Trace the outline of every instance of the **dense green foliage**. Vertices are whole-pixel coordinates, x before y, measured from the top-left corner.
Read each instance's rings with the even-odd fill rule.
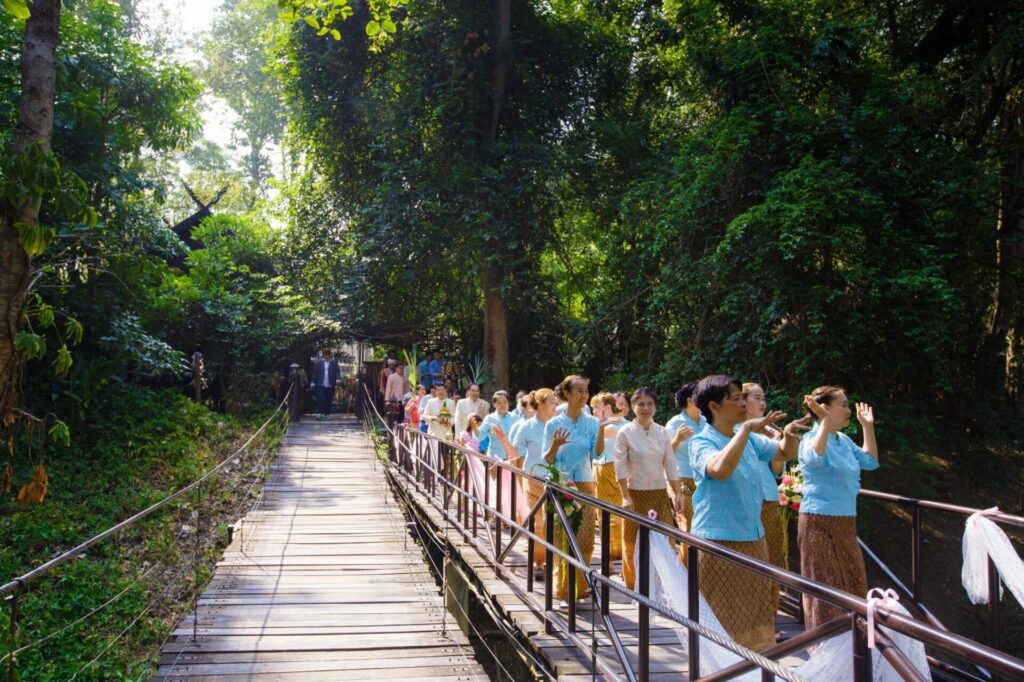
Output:
[[[212,520],[221,516],[218,507],[246,490],[230,490],[228,483],[235,480],[231,474],[214,478],[201,499],[191,494],[30,585],[20,600],[21,646],[33,642],[77,621],[124,591],[123,595],[84,622],[19,655],[18,670],[23,680],[67,680],[109,644],[112,648],[78,678],[132,681],[148,670],[153,655],[173,623],[188,606],[194,583],[195,510],[201,508],[206,529],[214,538],[204,540],[204,564],[199,567],[201,576],[209,571],[209,561],[220,554],[209,542],[226,542],[226,531]],[[72,447],[58,456],[46,457],[53,485],[45,504],[20,511],[9,496],[0,497],[0,576],[17,576],[148,506],[195,479],[232,450],[267,414],[242,419],[216,414],[174,392],[111,384],[97,395],[90,411],[91,421],[76,427]],[[46,455],[36,451],[31,458],[16,459],[16,473],[21,476]],[[273,446],[280,434],[273,428],[259,443],[256,453]],[[0,625],[5,631],[10,609],[1,609]]]

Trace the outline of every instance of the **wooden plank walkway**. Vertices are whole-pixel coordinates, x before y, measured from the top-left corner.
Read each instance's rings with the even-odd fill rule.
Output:
[[[162,652],[155,680],[382,680],[451,681],[488,679],[464,636],[448,617],[449,627],[443,632],[443,601],[417,545],[409,539],[403,515],[387,489],[383,469],[357,421],[345,416],[326,423],[306,419],[290,428],[257,509],[243,519],[197,606],[198,623],[190,615],[182,621]],[[191,641],[195,625],[198,639]]]

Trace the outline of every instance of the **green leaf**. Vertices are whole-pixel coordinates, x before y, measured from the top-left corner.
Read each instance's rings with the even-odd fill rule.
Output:
[[[45,341],[42,336],[29,332],[18,332],[15,339],[15,347],[17,351],[22,353],[29,359],[35,359],[43,356],[45,352]]]
[[[382,22],[382,27],[385,32],[389,33],[393,33],[397,32],[397,28],[393,21],[389,19],[384,19]]]
[[[340,41],[341,37],[341,36],[340,32],[336,29],[330,29],[330,34],[336,41]]]
[[[17,19],[26,20],[32,15],[25,0],[3,0],[3,3],[6,10]]]
[[[55,318],[55,314],[51,305],[43,304],[40,308],[38,314],[38,318],[41,325],[48,328],[53,326]]]
[[[83,326],[77,319],[72,318],[68,318],[65,327],[65,332],[67,339],[72,345],[76,345],[81,342],[84,333]]]
[[[50,437],[54,442],[63,443],[66,447],[70,447],[70,431],[66,423],[56,418],[55,422],[48,432]]]
[[[56,376],[65,376],[70,369],[73,363],[73,358],[66,345],[63,345],[58,349],[56,358],[52,364]]]
[[[365,29],[366,33],[369,37],[374,37],[381,33],[381,28],[380,24],[376,21],[372,21],[368,22]]]
[[[305,22],[315,29],[320,30],[320,23],[318,19],[314,16],[310,15],[306,15],[302,18],[304,18]]]

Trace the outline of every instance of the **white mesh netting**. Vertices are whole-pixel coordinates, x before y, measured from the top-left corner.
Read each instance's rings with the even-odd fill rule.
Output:
[[[967,519],[962,545],[963,558],[962,575],[962,583],[970,599],[973,604],[988,604],[988,565],[987,560],[990,556],[1001,577],[1000,593],[1001,598],[1003,584],[1008,588],[1020,604],[1024,606],[1024,561],[1018,556],[1005,532],[996,524],[985,516],[986,512],[978,512]]]
[[[651,532],[652,599],[660,602],[689,618],[687,594],[687,570],[681,563],[666,537],[660,533]],[[851,633],[844,632],[818,644],[808,661],[787,660],[787,666],[792,662],[792,671],[801,678],[815,682],[848,682],[852,677],[852,648]],[[700,648],[700,673],[706,675],[730,666],[743,660],[740,656],[712,641],[702,637]],[[879,625],[879,630],[885,633],[927,679],[931,679],[923,644]],[[877,682],[897,682],[903,679],[876,649],[873,653],[873,679]],[[715,632],[729,637],[701,594],[698,622]],[[756,682],[762,678],[759,668],[733,679]],[[684,651],[688,651],[688,630],[680,626],[676,632]],[[905,614],[906,610],[897,603],[893,609]]]

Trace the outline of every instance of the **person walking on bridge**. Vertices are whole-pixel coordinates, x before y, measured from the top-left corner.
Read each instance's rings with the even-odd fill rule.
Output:
[[[324,350],[322,358],[315,363],[314,367],[312,384],[316,394],[317,420],[329,420],[331,412],[334,393],[334,387],[340,383],[340,367],[337,360],[333,359],[331,350]]]
[[[436,396],[428,401],[421,415],[421,420],[425,420],[428,425],[428,433],[442,439],[451,440],[453,436],[452,428],[455,403],[447,397],[447,393],[443,384],[438,384],[434,386]]]
[[[470,416],[474,414],[480,416],[482,420],[487,416],[490,406],[488,402],[480,397],[480,386],[474,383],[469,386],[466,392],[466,397],[457,401],[455,415],[455,428],[457,433],[465,432]]]

